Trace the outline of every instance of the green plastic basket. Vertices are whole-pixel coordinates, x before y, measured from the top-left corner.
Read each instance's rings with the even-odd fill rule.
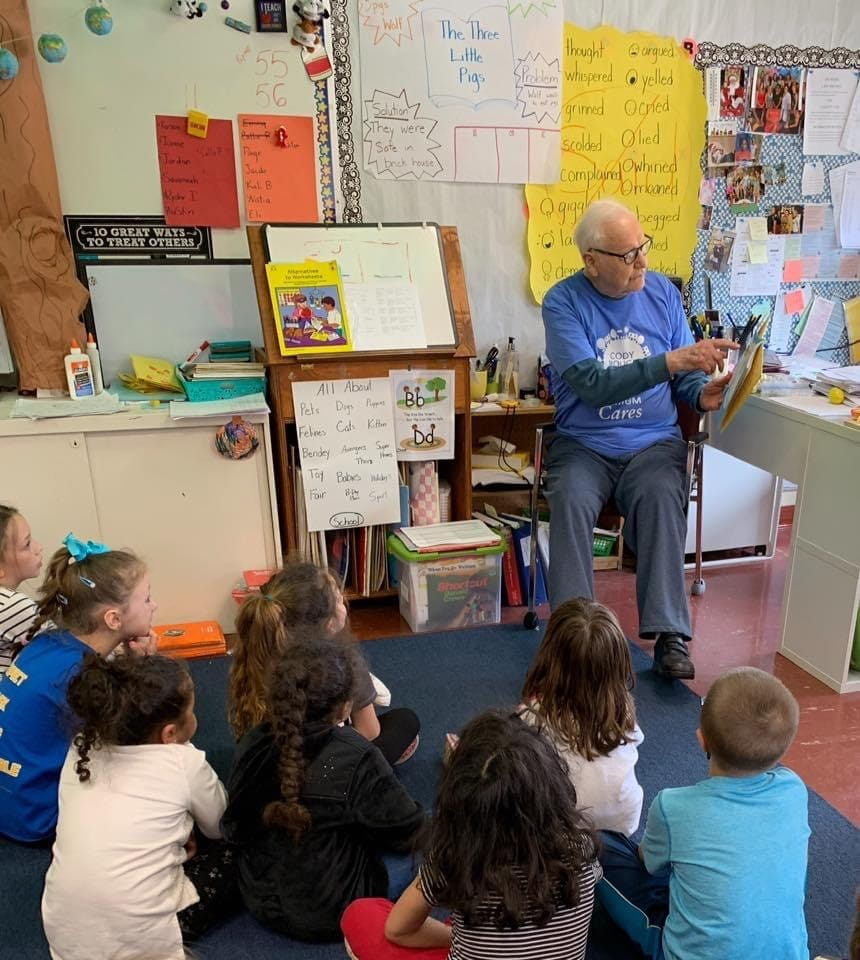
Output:
[[[613,552],[617,543],[618,536],[608,536],[600,534],[594,534],[593,539],[593,556],[600,557],[610,556]]]

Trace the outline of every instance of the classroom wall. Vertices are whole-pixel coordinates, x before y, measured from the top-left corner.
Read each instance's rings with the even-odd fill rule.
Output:
[[[503,343],[508,335],[516,335],[523,357],[522,385],[534,384],[533,362],[545,343],[539,309],[527,288],[529,263],[526,254],[526,212],[523,187],[512,185],[443,183],[395,183],[380,181],[362,170],[361,195],[364,220],[402,220],[429,219],[458,226],[478,351],[485,351],[495,341]],[[823,0],[815,5],[812,17],[808,0],[715,3],[711,0],[604,0],[564,0],[565,19],[588,29],[605,23],[625,31],[648,30],[682,39],[689,37],[722,45],[734,42],[748,47],[756,44],[860,48],[860,4],[853,0]],[[356,31],[351,31],[352,95],[354,104],[360,103]],[[362,157],[360,116],[352,122],[357,159]],[[351,0],[351,21],[357,11],[357,0]]]

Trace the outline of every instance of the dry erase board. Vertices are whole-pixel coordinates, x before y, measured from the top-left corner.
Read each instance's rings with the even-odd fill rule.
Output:
[[[93,318],[105,383],[112,383],[118,373],[129,370],[129,354],[146,355],[181,361],[203,341],[247,339],[255,346],[262,346],[262,334],[253,277],[249,261],[172,262],[130,262],[126,260],[86,264],[86,280],[90,293]]]
[[[241,201],[241,163],[236,115],[252,113],[316,117],[326,101],[325,84],[310,83],[298,47],[291,44],[290,33],[259,33],[254,30],[254,0],[230,0],[229,16],[253,26],[249,34],[227,27],[220,0],[210,0],[204,17],[189,19],[169,13],[170,0],[126,0],[110,5],[115,26],[108,36],[94,36],[85,26],[83,12],[88,3],[59,3],[55,0],[28,0],[34,37],[43,32],[62,34],[70,50],[64,62],[40,65],[53,143],[63,210],[82,214],[163,213],[156,143],[155,114],[184,115],[192,108],[232,122]],[[248,257],[245,230],[215,230],[212,239],[218,257]]]
[[[344,283],[384,283],[388,281],[410,281],[417,291],[428,346],[455,346],[457,340],[438,226],[426,224],[311,225],[266,225],[265,232],[268,261],[273,262],[301,262],[307,259],[338,262]],[[373,349],[385,349],[386,344],[380,341]]]

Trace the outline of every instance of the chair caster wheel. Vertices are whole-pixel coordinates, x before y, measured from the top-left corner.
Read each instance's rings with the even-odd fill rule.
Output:
[[[528,611],[524,616],[523,623],[524,628],[530,630],[537,630],[540,625],[540,620],[536,612],[532,611]]]
[[[705,593],[706,587],[704,580],[699,579],[694,581],[692,585],[691,592],[692,596],[700,596]]]

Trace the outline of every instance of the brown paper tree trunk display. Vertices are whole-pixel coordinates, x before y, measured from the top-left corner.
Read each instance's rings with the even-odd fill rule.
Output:
[[[63,229],[57,175],[35,44],[26,0],[2,0],[0,7],[0,40],[16,55],[20,66],[16,78],[0,82],[0,308],[19,373],[19,390],[32,392],[37,388],[67,388],[63,360],[72,338],[81,339],[83,328],[78,316],[87,302],[87,291],[76,279],[72,253]]]

